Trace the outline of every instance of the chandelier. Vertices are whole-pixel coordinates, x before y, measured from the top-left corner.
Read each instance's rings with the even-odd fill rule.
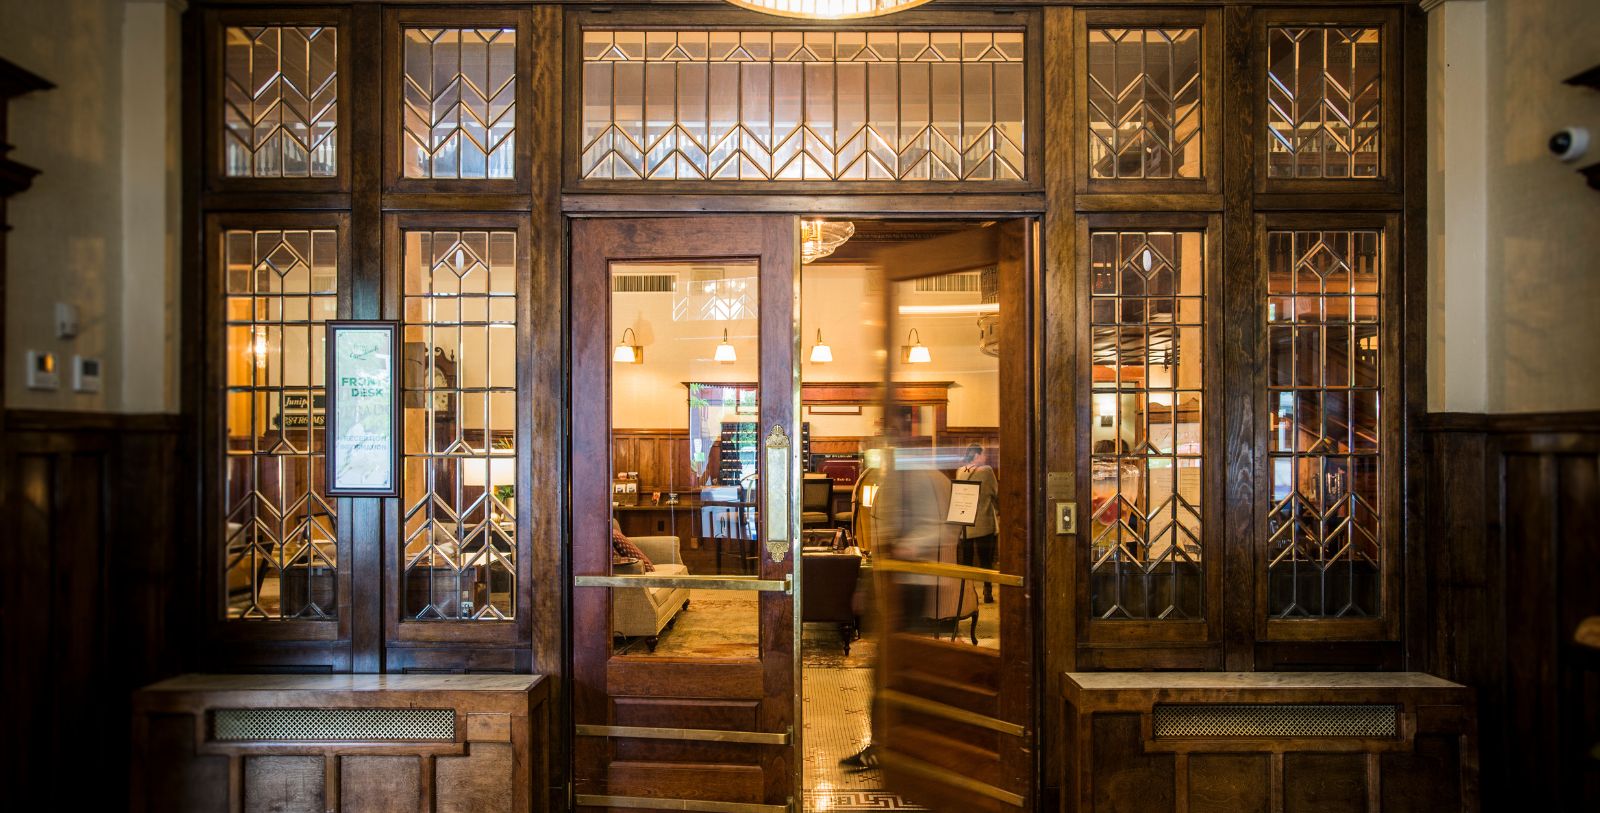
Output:
[[[854,235],[855,229],[853,223],[846,221],[803,220],[801,226],[801,258],[803,264],[808,264],[816,260],[830,255]]]
[[[734,5],[760,12],[789,17],[809,19],[835,20],[874,17],[905,10],[926,3],[930,0],[727,0]]]

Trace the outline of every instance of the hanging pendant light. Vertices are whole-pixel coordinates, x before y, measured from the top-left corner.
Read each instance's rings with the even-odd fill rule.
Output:
[[[613,363],[619,363],[642,364],[643,358],[642,346],[636,343],[637,339],[632,329],[627,327],[615,348],[613,355]],[[632,343],[628,342],[629,336],[635,336]]]
[[[910,364],[931,363],[931,354],[928,348],[920,342],[920,333],[914,328],[909,331],[906,344],[902,346],[902,362]]]
[[[728,340],[728,330],[725,328],[722,342],[717,346],[714,356],[714,361],[724,364],[731,364],[737,362],[737,357],[735,349]]]
[[[829,345],[823,343],[820,327],[817,332],[817,341],[811,351],[809,359],[814,364],[830,363],[834,360]]]
[[[854,235],[855,228],[852,222],[845,221],[802,220],[801,263],[806,264],[830,255]]]
[[[930,0],[727,0],[734,5],[759,12],[782,16],[809,19],[833,20],[874,17],[905,10],[926,3]]]

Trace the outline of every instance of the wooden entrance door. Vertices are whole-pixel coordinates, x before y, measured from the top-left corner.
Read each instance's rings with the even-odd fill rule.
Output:
[[[798,219],[791,216],[713,216],[676,218],[579,220],[572,225],[572,481],[574,804],[578,808],[787,811],[798,797],[796,628],[791,590],[798,524],[799,449],[796,302]],[[627,545],[613,545],[612,527],[620,529],[656,569],[648,572]]]
[[[970,383],[953,389],[948,420],[890,423],[884,484],[875,504],[874,574],[885,623],[873,733],[889,789],[931,809],[955,811],[1028,810],[1033,805],[1034,733],[1031,609],[1036,585],[1030,578],[1034,404],[1031,290],[1035,280],[1035,225],[1016,219],[896,246],[878,254],[888,283],[889,415],[916,409],[893,403],[906,382],[958,376]],[[979,496],[975,511],[951,510],[964,494]]]

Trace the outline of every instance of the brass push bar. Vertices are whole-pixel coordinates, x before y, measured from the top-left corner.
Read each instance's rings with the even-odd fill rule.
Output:
[[[792,593],[792,576],[787,574],[783,580],[765,580],[742,576],[698,575],[653,576],[641,574],[603,576],[574,576],[574,587],[671,588],[756,591]]]
[[[695,811],[702,813],[793,813],[794,807],[792,803],[780,805],[683,799],[587,794],[576,794],[574,801],[577,807],[601,807],[656,810]]]
[[[964,565],[910,560],[900,560],[879,556],[873,558],[871,568],[876,571],[898,572],[945,577],[996,584],[1004,586],[1020,587],[1024,586],[1024,576],[1005,574],[991,570]]]
[[[774,733],[636,726],[593,725],[580,724],[575,726],[575,733],[580,736],[588,736],[711,742],[775,745],[788,745],[791,741],[791,733]]]
[[[989,784],[972,779],[936,765],[883,748],[878,752],[879,761],[888,769],[902,772],[915,777],[958,788],[1020,808],[1026,803],[1023,796]]]
[[[1019,725],[964,709],[893,690],[884,689],[878,695],[886,703],[912,711],[984,728],[1001,733],[1020,737],[1026,735],[1026,729]]]

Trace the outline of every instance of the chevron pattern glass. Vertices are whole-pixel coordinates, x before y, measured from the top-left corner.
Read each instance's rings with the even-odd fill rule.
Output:
[[[337,316],[337,236],[333,230],[295,230],[228,230],[222,235],[225,346],[223,411],[226,430],[223,548],[223,572],[226,613],[228,618],[327,620],[337,616],[337,504],[326,496],[323,441],[324,369],[324,322]]]
[[[1092,493],[1090,582],[1092,611],[1098,619],[1177,620],[1200,618],[1203,610],[1202,501],[1203,492],[1204,234],[1198,231],[1093,231],[1090,235],[1090,305],[1093,364],[1091,439]]]
[[[1380,171],[1382,140],[1381,123],[1382,51],[1379,28],[1324,26],[1268,27],[1267,38],[1267,173],[1269,178],[1377,178]]]
[[[337,30],[330,26],[225,27],[224,31],[222,93],[224,174],[229,177],[272,178],[334,177],[337,173]]]
[[[794,181],[1017,181],[1025,178],[1024,123],[1024,39],[1020,31],[588,31],[583,35],[581,173],[583,179]]]
[[[1089,171],[1094,178],[1123,179],[1165,179],[1202,177],[1201,38],[1198,28],[1157,29],[1092,28],[1088,30],[1088,83]]]
[[[1265,398],[1270,493],[1266,505],[1265,524],[1269,611],[1273,617],[1371,617],[1381,612],[1379,585],[1382,530],[1380,511],[1380,384],[1383,233],[1376,231],[1268,231],[1266,251],[1267,388]]]
[[[405,178],[460,179],[507,179],[514,178],[516,70],[516,29],[468,29],[406,28],[403,33],[403,76],[402,99],[403,167]]]
[[[404,339],[405,343],[403,533],[403,618],[418,620],[503,620],[515,617],[516,571],[516,278],[517,256],[516,233],[507,231],[409,231],[404,234]]]

